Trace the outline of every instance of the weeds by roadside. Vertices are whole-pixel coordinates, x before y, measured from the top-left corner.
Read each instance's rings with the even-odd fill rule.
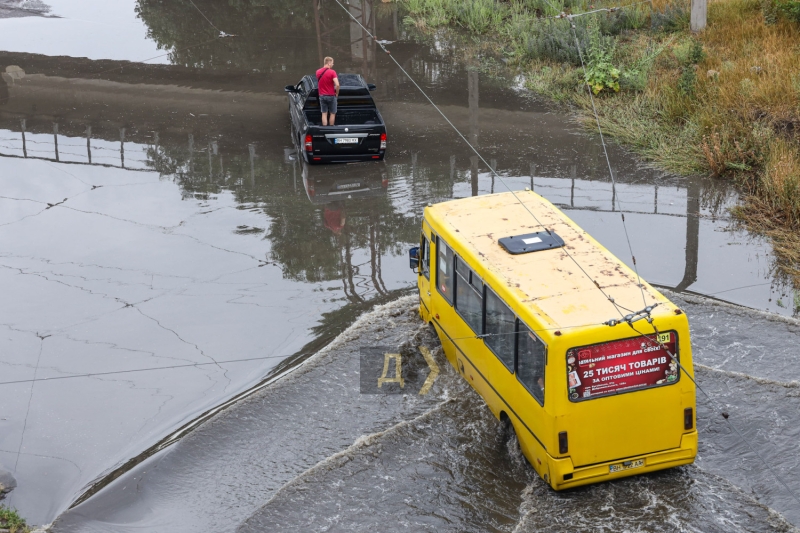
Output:
[[[29,533],[30,529],[27,525],[25,520],[19,516],[16,510],[8,508],[0,504],[0,530],[6,529],[11,533]]]
[[[529,88],[558,102],[571,103],[588,128],[595,128],[587,86],[596,94],[601,123],[605,131],[670,171],[682,173],[701,173],[735,182],[743,194],[742,206],[734,211],[752,230],[770,236],[781,268],[800,287],[800,164],[800,0],[711,0],[706,31],[694,36],[689,29],[689,5],[687,0],[653,0],[610,12],[602,12],[574,18],[575,30],[588,68],[584,77],[575,40],[568,20],[547,18],[563,13],[574,14],[618,4],[615,0],[398,0],[410,11],[406,22],[424,30],[448,26],[462,27],[489,44],[508,64],[521,70]]]

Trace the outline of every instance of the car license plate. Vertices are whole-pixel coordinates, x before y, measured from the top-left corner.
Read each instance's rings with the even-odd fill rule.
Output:
[[[335,144],[357,144],[358,142],[358,138],[335,138]]]
[[[361,187],[361,183],[350,183],[346,184],[340,184],[336,186],[337,190],[350,189],[355,189]]]
[[[644,466],[644,459],[632,461],[628,461],[618,464],[613,464],[609,466],[610,473],[614,473],[630,469],[639,468]]]

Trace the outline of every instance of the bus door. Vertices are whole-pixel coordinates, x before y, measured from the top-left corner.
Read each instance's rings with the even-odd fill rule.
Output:
[[[418,286],[421,304],[421,309],[422,317],[426,322],[430,320],[431,316],[431,270],[432,260],[431,247],[432,233],[430,228],[426,222],[423,222],[422,227],[423,228],[420,240]]]

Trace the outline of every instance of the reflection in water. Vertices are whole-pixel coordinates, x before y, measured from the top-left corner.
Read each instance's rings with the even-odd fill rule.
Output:
[[[89,363],[79,358],[103,345],[124,346],[132,364],[152,353],[168,358],[185,349],[200,360],[210,353],[260,355],[293,353],[316,335],[319,322],[344,320],[398,289],[414,286],[404,258],[407,248],[418,241],[421,210],[427,203],[503,191],[474,155],[334,2],[327,1],[193,1],[218,27],[239,37],[200,45],[214,34],[188,1],[139,0],[138,13],[156,42],[171,53],[172,65],[148,65],[3,53],[2,65],[18,64],[31,75],[4,85],[8,97],[0,108],[0,178],[13,175],[24,194],[36,195],[38,182],[24,179],[30,168],[54,172],[42,188],[76,186],[75,203],[41,212],[39,203],[17,204],[20,216],[1,220],[4,239],[17,237],[8,253],[29,257],[24,229],[38,236],[51,235],[65,219],[90,234],[96,230],[67,207],[104,213],[105,240],[87,243],[77,230],[63,244],[37,253],[54,255],[16,267],[38,272],[43,268],[86,289],[78,296],[109,294],[109,302],[146,301],[156,321],[132,328],[137,336],[178,343],[129,347],[129,322],[106,329],[88,327],[85,337],[92,341],[60,356],[57,372],[70,373],[117,361],[115,347]],[[620,178],[612,188],[597,140],[565,128],[566,119],[517,94],[509,85],[460,63],[458,45],[445,41],[416,43],[398,24],[397,3],[350,2],[350,12],[380,37],[399,40],[391,50],[512,188],[531,187],[561,208],[621,258],[629,256],[619,221],[621,204],[631,220],[631,239],[642,274],[649,281],[711,293],[771,281],[767,246],[727,229],[724,210],[735,200],[727,186],[673,177],[645,168],[612,146],[612,162]],[[52,467],[64,480],[19,501],[48,521],[99,474],[155,443],[202,404],[212,406],[271,370],[265,363],[240,371],[205,368],[196,389],[183,388],[190,374],[165,385],[149,374],[131,377],[133,396],[113,408],[133,410],[129,420],[91,426],[61,451],[80,468],[77,475]],[[335,55],[342,71],[356,72],[377,83],[376,100],[389,126],[390,150],[385,162],[307,168],[299,159],[291,140],[284,86],[316,68],[324,55]],[[770,289],[765,286],[724,294],[757,307],[769,307]],[[82,438],[110,443],[110,426],[135,452],[121,458],[123,445],[97,454]],[[119,382],[95,380],[84,388],[97,396],[123,398]],[[117,231],[140,248],[118,266],[121,250],[101,246],[118,238]],[[40,412],[60,412],[62,396],[37,397]],[[50,468],[28,454],[29,472]],[[97,271],[86,275],[86,252]],[[35,359],[21,363],[19,372],[34,365]],[[23,419],[15,414],[12,425],[22,427]],[[2,263],[23,259],[0,255]],[[104,316],[105,310],[92,308],[92,316]],[[106,283],[109,271],[121,277]],[[151,393],[168,389],[172,397]],[[83,302],[68,311],[83,312]],[[42,193],[41,203],[55,200]]]
[[[687,190],[687,207],[686,216],[687,220],[686,229],[686,250],[685,269],[684,276],[680,282],[676,285],[675,290],[682,291],[686,289],[697,280],[697,272],[699,252],[700,208],[700,202],[701,192],[699,179],[691,181]]]

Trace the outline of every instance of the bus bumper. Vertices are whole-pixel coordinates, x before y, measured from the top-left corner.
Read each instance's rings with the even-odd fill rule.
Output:
[[[563,459],[548,457],[550,478],[549,483],[554,490],[561,490],[636,475],[693,463],[697,453],[698,441],[697,430],[682,435],[680,448],[672,449],[589,466],[580,468],[574,468],[569,457]],[[611,472],[611,466],[626,463],[634,464],[641,460],[644,465],[615,472]]]

